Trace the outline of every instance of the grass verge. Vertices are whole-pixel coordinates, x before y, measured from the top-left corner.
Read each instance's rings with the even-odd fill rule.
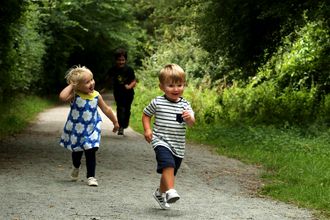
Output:
[[[0,139],[3,139],[16,132],[24,130],[25,126],[35,119],[36,114],[41,112],[45,109],[52,107],[58,103],[58,97],[52,97],[54,96],[46,97],[41,97],[34,95],[19,95],[11,100],[8,104],[1,104],[0,110],[2,113],[0,116]]]

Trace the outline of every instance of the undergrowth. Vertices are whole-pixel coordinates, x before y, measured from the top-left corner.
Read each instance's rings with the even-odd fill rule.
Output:
[[[34,95],[26,95],[20,94],[22,95],[18,95],[5,104],[1,104],[0,110],[2,113],[0,116],[0,139],[6,138],[9,135],[16,132],[24,130],[26,125],[28,125],[31,121],[35,120],[36,114],[41,112],[45,109],[53,107],[54,105],[58,103],[58,97],[49,96],[47,97],[41,97]]]

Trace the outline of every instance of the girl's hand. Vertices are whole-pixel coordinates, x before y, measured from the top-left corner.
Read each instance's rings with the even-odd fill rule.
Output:
[[[118,122],[114,122],[116,123],[113,123],[114,127],[112,131],[114,132],[112,133],[116,133],[119,129],[120,126],[119,126]]]
[[[145,132],[144,137],[145,135],[145,140],[149,143],[151,143],[152,139],[152,131],[149,127],[149,129],[146,129]]]

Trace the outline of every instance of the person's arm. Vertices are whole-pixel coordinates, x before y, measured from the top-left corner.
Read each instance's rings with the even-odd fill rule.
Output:
[[[108,106],[107,105],[104,101],[101,95],[99,95],[98,105],[104,114],[112,121],[114,126],[113,131],[115,133],[117,132],[120,126],[119,125],[117,120],[110,107]]]
[[[65,101],[69,100],[73,101],[74,97],[73,86],[74,85],[70,84],[62,90],[59,96],[59,97],[61,101]]]
[[[186,120],[187,127],[188,126],[193,126],[195,123],[195,118],[192,116],[191,115],[189,111],[187,110],[183,110],[182,118]]]
[[[142,117],[142,121],[145,133],[144,132],[145,139],[149,144],[152,140],[152,131],[150,127],[151,121],[151,117],[144,113],[143,113]]]
[[[126,84],[125,87],[127,90],[131,89],[135,86],[137,81],[135,80],[137,79],[133,79],[131,83],[130,84]]]
[[[100,94],[104,94],[107,90],[108,86],[109,86],[111,81],[112,81],[112,77],[110,76],[109,75],[106,81],[105,87],[101,90],[100,89]]]

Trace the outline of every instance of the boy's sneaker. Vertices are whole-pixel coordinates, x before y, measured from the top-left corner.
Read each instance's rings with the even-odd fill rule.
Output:
[[[118,135],[124,135],[124,128],[122,128],[120,127],[118,131]]]
[[[76,168],[73,166],[70,177],[72,181],[77,181],[79,177],[79,168]]]
[[[173,203],[180,199],[180,197],[175,189],[171,189],[167,191],[166,192],[166,199],[167,203]]]
[[[170,205],[166,202],[166,195],[165,193],[161,193],[158,191],[158,187],[155,192],[154,191],[153,196],[158,203],[162,209],[167,210],[165,209],[170,209]]]
[[[98,186],[97,179],[94,178],[94,177],[90,177],[86,180],[88,180],[88,185],[91,186]]]

